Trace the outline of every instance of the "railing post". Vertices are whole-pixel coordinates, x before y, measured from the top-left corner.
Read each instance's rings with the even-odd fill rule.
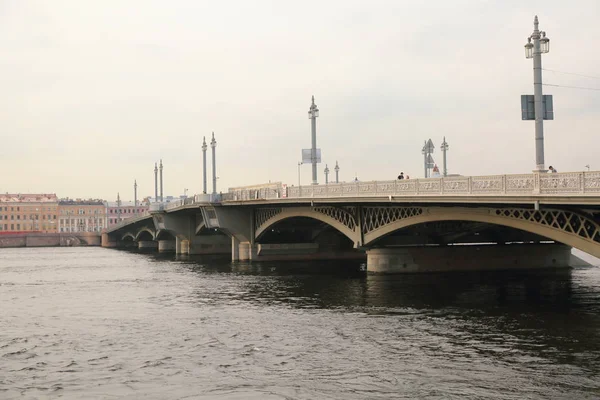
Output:
[[[535,171],[533,172],[534,180],[534,186],[533,193],[536,194],[540,194],[541,190],[540,173],[541,172]]]
[[[420,180],[418,179],[416,179],[415,188],[415,194],[418,195],[419,193],[420,184]]]
[[[471,195],[472,193],[472,178],[473,177],[469,176],[467,181],[468,183],[468,194]]]
[[[507,179],[506,175],[502,175],[502,193],[505,194],[506,194],[506,187]]]
[[[444,193],[444,178],[442,178],[444,177],[440,178],[440,194],[443,195]]]

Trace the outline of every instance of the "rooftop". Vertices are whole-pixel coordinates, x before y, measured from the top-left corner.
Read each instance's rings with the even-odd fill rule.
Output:
[[[0,202],[57,202],[58,200],[56,194],[11,194],[7,193],[5,194],[0,194]]]

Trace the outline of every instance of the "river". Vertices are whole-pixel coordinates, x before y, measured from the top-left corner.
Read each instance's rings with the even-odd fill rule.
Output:
[[[365,274],[356,263],[289,263],[231,264],[226,258],[210,257],[187,259],[98,248],[0,249],[0,399],[62,398],[67,399],[389,399],[393,398],[484,399],[590,399],[600,397],[600,267],[561,270],[464,273],[386,276]]]

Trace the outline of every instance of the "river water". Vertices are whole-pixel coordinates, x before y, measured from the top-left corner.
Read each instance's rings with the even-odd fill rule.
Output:
[[[558,271],[464,273],[385,276],[362,273],[359,265],[344,263],[291,263],[231,264],[227,259],[210,257],[191,260],[97,248],[0,249],[0,399],[72,398],[77,399],[388,399],[392,398],[577,399],[600,398],[600,267]]]

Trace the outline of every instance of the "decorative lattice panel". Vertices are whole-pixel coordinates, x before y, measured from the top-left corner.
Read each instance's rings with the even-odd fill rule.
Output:
[[[585,239],[600,243],[600,226],[592,220],[582,215],[564,210],[539,210],[513,209],[495,209],[495,215],[522,220],[523,220],[554,228],[565,232],[577,235]]]
[[[282,208],[259,208],[255,210],[255,225],[258,229],[269,220],[282,212]]]
[[[321,213],[330,217],[341,223],[350,229],[354,231],[357,224],[355,216],[356,212],[355,207],[333,207],[325,206],[323,207],[313,207],[314,211]]]
[[[381,227],[392,223],[396,221],[421,215],[423,213],[423,209],[419,207],[363,207],[362,212],[362,217],[363,233],[366,234]]]

